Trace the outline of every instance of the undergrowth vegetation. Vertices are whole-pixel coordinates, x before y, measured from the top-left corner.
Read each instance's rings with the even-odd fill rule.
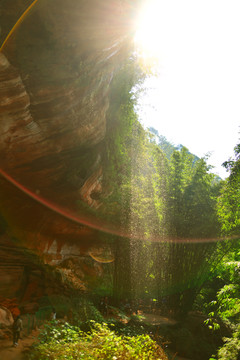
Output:
[[[82,331],[79,327],[64,323],[54,322],[46,324],[39,336],[39,341],[33,347],[26,360],[67,360],[82,359],[86,360],[90,359],[123,360],[133,359],[144,360],[168,360],[160,346],[147,335],[130,336],[118,335],[104,323],[101,324],[94,321],[90,321],[91,324],[90,331],[86,332]]]

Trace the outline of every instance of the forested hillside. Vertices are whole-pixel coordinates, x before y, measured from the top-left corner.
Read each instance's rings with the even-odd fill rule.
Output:
[[[169,160],[170,160],[171,156],[172,155],[174,151],[179,150],[179,151],[185,146],[181,145],[183,144],[175,145],[168,141],[166,137],[162,135],[159,135],[159,131],[152,127],[149,127],[148,129],[150,133],[151,140],[152,141],[156,143],[163,151],[166,155]],[[195,155],[194,156],[194,161],[200,160],[199,159],[199,157]],[[151,136],[152,133],[153,136]]]
[[[139,122],[134,107],[136,100],[135,94],[131,90],[136,81],[141,82],[144,76],[136,63],[137,59],[131,58],[119,72],[112,83],[110,108],[108,113],[110,125],[106,144],[107,152],[105,163],[106,170],[105,181],[110,187],[107,205],[114,204],[111,212],[107,206],[108,215],[112,214],[112,220],[121,218],[122,223],[134,236],[147,238],[151,237],[202,238],[212,238],[217,236],[218,232],[217,216],[214,210],[216,199],[220,186],[215,175],[211,174],[205,159],[199,159],[183,146],[175,148],[164,137],[160,137],[152,128],[150,132],[145,131]]]
[[[238,306],[239,286],[237,282],[239,265],[239,244],[238,239],[240,227],[239,198],[240,179],[239,174],[239,146],[236,147],[236,158],[225,163],[225,167],[229,169],[230,177],[224,181],[210,171],[211,167],[207,163],[205,158],[199,158],[191,153],[183,145],[175,147],[152,128],[146,131],[142,127],[134,110],[136,99],[135,94],[130,91],[135,81],[142,81],[143,77],[141,70],[136,64],[137,59],[131,58],[118,73],[112,84],[111,92],[112,100],[108,115],[115,120],[108,130],[106,172],[105,182],[110,186],[107,201],[103,201],[101,212],[111,221],[120,223],[130,236],[129,240],[121,241],[116,248],[116,258],[113,285],[113,295],[120,299],[124,297],[136,298],[143,297],[155,297],[160,305],[167,298],[168,308],[177,316],[182,316],[192,309],[198,309],[207,315],[213,313],[206,304],[213,295],[212,304],[215,304],[215,315],[224,320],[231,315],[234,324],[239,317],[239,309],[232,311],[233,307]],[[235,347],[239,347],[239,331],[233,325],[233,341],[228,341],[224,348],[233,342]],[[223,359],[222,354],[220,350],[218,359]],[[208,325],[213,321],[211,316]],[[126,276],[125,269],[130,275]],[[229,306],[229,313],[225,313]]]

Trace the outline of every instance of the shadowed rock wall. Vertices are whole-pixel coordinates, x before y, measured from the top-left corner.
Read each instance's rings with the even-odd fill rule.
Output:
[[[62,270],[72,287],[82,290],[89,288],[85,277],[90,275],[93,279],[101,277],[103,272],[101,262],[112,262],[111,250],[102,241],[98,231],[101,227],[96,218],[88,216],[88,208],[97,208],[101,205],[96,194],[102,193],[102,156],[104,149],[103,141],[106,134],[106,114],[109,104],[109,87],[115,72],[129,53],[131,45],[136,2],[132,1],[108,0],[71,0],[67,2],[62,0],[47,1],[39,0],[23,18],[3,47],[0,57],[0,165],[1,169],[0,188],[0,210],[5,222],[0,241],[1,260],[0,277],[0,294],[24,300],[29,292],[28,284],[35,283],[29,287],[43,289],[38,291],[34,290],[36,297],[48,292],[48,281],[37,281],[38,275],[45,273],[44,264],[48,264]],[[19,0],[15,2],[3,2],[0,8],[2,42],[14,25],[30,4],[29,1]],[[79,203],[85,203],[84,209],[80,209]]]

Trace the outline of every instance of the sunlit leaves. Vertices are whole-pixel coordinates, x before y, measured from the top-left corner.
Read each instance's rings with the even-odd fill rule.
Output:
[[[78,327],[73,327],[66,323],[50,325],[47,330],[49,335],[39,344],[34,347],[29,354],[28,359],[31,360],[41,360],[45,359],[54,360],[64,360],[83,359],[87,360],[94,359],[102,359],[111,360],[115,359],[122,360],[130,360],[134,359],[145,360],[153,360],[157,359],[162,360],[167,360],[167,358],[160,346],[147,335],[129,336],[118,335],[113,331],[108,328],[106,324],[101,324],[91,321],[91,331],[87,333],[80,331]],[[52,335],[56,333],[61,340],[59,341],[53,336]],[[46,332],[45,328],[42,332]],[[73,338],[69,337],[71,334]]]
[[[218,214],[222,227],[222,233],[226,235],[236,235],[240,234],[240,143],[235,148],[235,158],[228,161],[223,164],[227,169],[230,173],[229,177],[226,181],[222,190],[218,202]]]

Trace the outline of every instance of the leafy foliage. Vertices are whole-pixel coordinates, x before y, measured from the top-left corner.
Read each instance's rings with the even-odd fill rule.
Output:
[[[221,191],[221,195],[218,200],[218,214],[221,225],[222,233],[226,235],[239,235],[240,231],[240,143],[235,148],[235,159],[229,160],[223,164],[230,173],[229,177],[226,181]]]
[[[40,336],[40,343],[35,345],[28,357],[28,360],[43,360],[47,359],[52,360],[94,359],[118,359],[127,360],[133,359],[152,360],[150,359],[168,360],[162,349],[147,335],[141,335],[133,337],[116,335],[116,333],[108,328],[106,324],[100,324],[92,321],[92,327],[90,332],[86,333],[82,332],[79,328],[71,326],[68,323],[47,325]]]
[[[222,259],[212,271],[213,276],[211,280],[209,280],[201,290],[201,296],[198,296],[198,302],[200,299],[200,309],[206,313],[208,317],[205,323],[210,329],[221,331],[222,327],[227,327],[229,334],[232,333],[232,336],[223,338],[224,344],[218,351],[217,358],[223,360],[237,360],[240,353],[240,339],[239,334],[240,312],[240,247],[240,240],[230,240],[219,246],[218,252],[226,251]]]
[[[240,275],[240,242],[239,238],[240,224],[240,145],[235,146],[235,159],[231,159],[223,164],[230,173],[229,177],[223,184],[220,195],[218,199],[217,208],[218,215],[221,226],[221,231],[223,235],[231,236],[233,240],[228,240],[218,246],[218,251],[223,254],[222,259],[212,271],[214,276],[205,289],[201,293],[206,295],[202,297],[211,301],[201,305],[206,311],[212,310],[208,314],[209,318],[206,320],[206,324],[214,329],[221,329],[221,321],[228,327],[233,336],[223,338],[224,344],[218,351],[216,356],[212,357],[221,360],[238,360],[240,355]]]
[[[218,359],[221,360],[225,360],[229,359],[233,360],[237,360],[239,359],[240,349],[240,325],[238,325],[231,338],[225,338],[223,339],[225,343],[223,347],[220,348],[218,352]]]
[[[105,145],[106,151],[104,162],[104,185],[107,195],[102,199],[101,216],[118,225],[130,235],[131,240],[116,240],[115,272],[113,281],[114,296],[119,298],[144,295],[163,296],[164,292],[178,293],[173,302],[169,302],[173,308],[183,307],[187,310],[191,305],[191,301],[186,301],[187,297],[193,299],[190,288],[198,286],[208,268],[206,258],[211,256],[213,246],[192,246],[179,243],[175,244],[162,243],[158,241],[169,239],[186,239],[212,238],[217,237],[219,231],[216,210],[216,199],[218,195],[219,186],[214,175],[209,173],[209,168],[206,163],[206,159],[198,159],[182,146],[177,149],[172,149],[165,140],[159,137],[159,141],[155,141],[153,132],[145,131],[139,122],[135,109],[137,94],[132,90],[137,82],[141,83],[144,76],[132,57],[119,71],[114,77],[110,92],[110,105],[108,115],[108,127]],[[158,240],[157,244],[151,243],[147,240]],[[180,300],[183,289],[186,295]],[[163,148],[168,152],[167,156],[162,149]]]

